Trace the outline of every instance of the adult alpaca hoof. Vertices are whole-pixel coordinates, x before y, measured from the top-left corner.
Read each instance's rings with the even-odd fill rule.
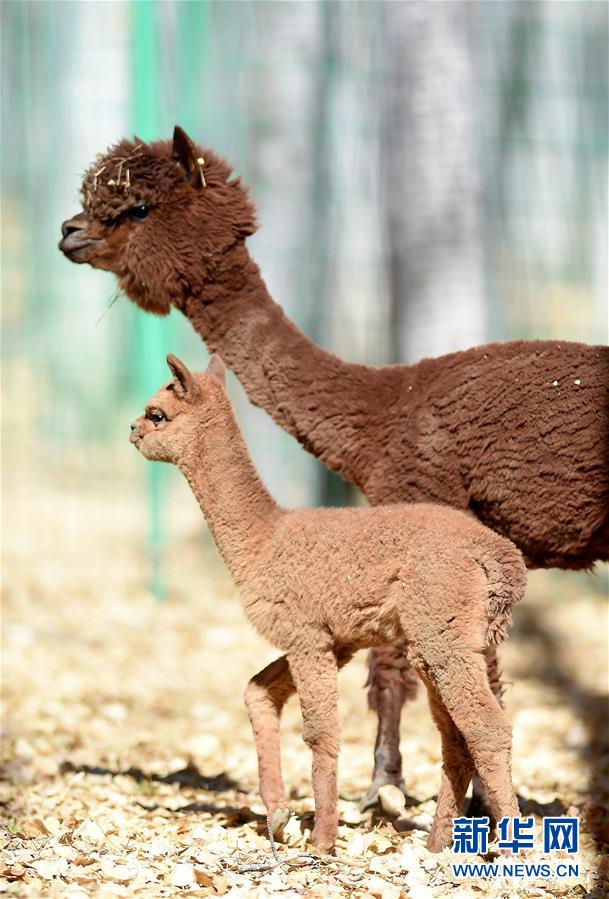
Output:
[[[404,793],[405,788],[404,781],[400,778],[386,774],[382,774],[374,779],[367,793],[360,799],[359,808],[361,813],[380,804],[379,790],[384,786],[390,785],[395,786]]]
[[[484,793],[475,791],[467,803],[463,814],[467,817],[474,818],[489,817],[491,833],[496,826],[496,822]]]
[[[270,833],[275,837],[279,836],[288,822],[291,816],[291,811],[287,808],[277,808],[267,818],[267,822]]]

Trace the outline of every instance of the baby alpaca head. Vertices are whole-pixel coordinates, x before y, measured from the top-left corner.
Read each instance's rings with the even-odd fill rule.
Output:
[[[179,465],[192,453],[194,437],[213,419],[220,403],[227,401],[224,388],[225,380],[225,367],[219,356],[212,356],[205,373],[193,374],[179,358],[171,354],[166,359],[174,379],[161,388],[147,403],[144,414],[132,423],[130,440],[145,458],[152,461],[161,461]]]
[[[232,247],[254,232],[256,227],[254,207],[239,179],[231,177],[231,167],[212,152],[196,146],[181,128],[176,126],[173,139],[149,143],[124,139],[100,155],[85,174],[82,186],[83,211],[63,223],[60,249],[70,260],[113,272],[128,297],[146,311],[163,315],[191,293],[200,291],[213,280],[218,260]]]

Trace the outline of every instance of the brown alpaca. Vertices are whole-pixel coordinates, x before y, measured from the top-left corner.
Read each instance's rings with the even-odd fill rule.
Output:
[[[505,637],[512,605],[523,597],[527,570],[517,547],[462,512],[432,504],[394,505],[362,509],[280,509],[266,490],[252,465],[223,386],[224,365],[214,356],[205,374],[193,375],[181,361],[170,355],[167,361],[175,378],[148,401],[145,414],[132,424],[131,440],[147,459],[177,464],[194,492],[219,549],[239,589],[246,616],[259,633],[285,654],[251,679],[245,694],[259,760],[260,789],[272,827],[286,820],[287,807],[279,756],[279,718],[286,699],[296,690],[302,707],[304,739],[313,752],[312,778],[316,812],[312,843],[325,850],[333,848],[337,830],[337,761],[338,749],[337,672],[359,649],[402,640],[410,661],[427,685],[433,715],[442,737],[443,777],[428,847],[436,851],[450,844],[453,817],[457,816],[475,765],[496,818],[519,815],[510,775],[511,728],[488,683],[485,650]]]
[[[485,346],[413,364],[377,368],[345,363],[309,341],[274,303],[243,242],[256,228],[254,207],[239,180],[230,178],[231,168],[209,150],[198,149],[178,127],[173,140],[147,144],[123,140],[96,161],[83,180],[83,212],[64,223],[61,249],[72,260],[115,272],[125,293],[143,309],[163,316],[173,304],[185,314],[213,352],[220,352],[245,386],[249,398],[333,470],[359,486],[372,505],[395,502],[439,502],[472,512],[485,524],[514,541],[531,567],[590,568],[596,559],[609,560],[609,348],[558,341],[519,341]],[[399,725],[402,702],[414,694],[414,676],[399,646],[371,651],[369,703],[379,714],[372,799],[381,783],[401,783]]]

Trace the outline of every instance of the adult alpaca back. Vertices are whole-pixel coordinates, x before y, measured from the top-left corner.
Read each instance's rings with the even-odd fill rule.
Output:
[[[174,305],[185,314],[212,351],[220,353],[242,382],[250,399],[329,467],[360,487],[371,504],[406,502],[439,502],[467,510],[519,546],[529,567],[590,568],[597,559],[609,560],[609,348],[558,341],[521,341],[493,344],[405,366],[370,367],[345,363],[312,343],[291,323],[271,297],[244,243],[256,227],[254,208],[246,191],[223,160],[195,146],[178,127],[173,140],[148,144],[124,139],[96,161],[83,180],[83,212],[63,224],[62,251],[72,260],[115,272],[125,293],[144,310],[163,316]],[[380,718],[374,783],[401,781],[397,728],[402,700],[412,693],[412,681],[401,651],[371,651],[371,698]]]

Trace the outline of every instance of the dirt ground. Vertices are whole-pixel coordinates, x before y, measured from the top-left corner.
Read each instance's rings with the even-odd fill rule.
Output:
[[[401,739],[408,791],[408,807],[397,815],[359,814],[357,801],[369,784],[375,721],[364,700],[365,655],[358,656],[340,676],[343,741],[340,762],[340,833],[336,859],[298,859],[262,872],[242,869],[274,863],[264,831],[264,810],[257,792],[256,758],[241,694],[249,677],[277,654],[251,631],[242,614],[236,594],[185,486],[177,478],[170,481],[165,575],[169,596],[160,603],[146,590],[145,503],[132,478],[93,483],[85,470],[67,479],[23,475],[6,473],[3,506],[3,779],[1,783],[1,891],[13,896],[169,896],[177,894],[242,897],[350,896],[354,897],[603,896],[609,889],[609,869],[600,844],[609,841],[609,752],[607,742],[607,570],[595,576],[535,572],[502,657],[508,682],[507,709],[514,726],[514,780],[525,814],[534,814],[539,831],[542,816],[566,813],[581,817],[580,876],[568,881],[455,881],[451,872],[452,851],[432,856],[424,846],[439,781],[440,745],[422,693],[404,715]],[[309,752],[301,741],[298,703],[289,703],[283,728],[284,767],[294,813],[278,851],[282,861],[304,852],[312,818]],[[540,860],[542,854],[530,850],[526,859]]]

